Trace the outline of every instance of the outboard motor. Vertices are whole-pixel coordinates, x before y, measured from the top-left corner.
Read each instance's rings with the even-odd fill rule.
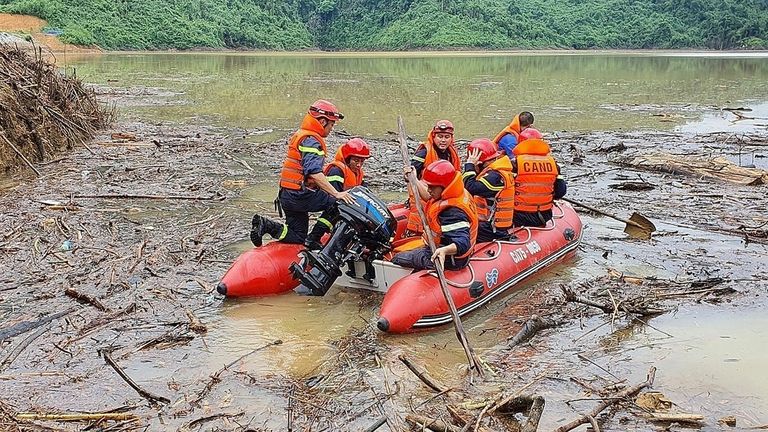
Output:
[[[302,285],[310,290],[312,295],[323,296],[342,273],[341,267],[346,263],[365,260],[367,272],[363,277],[372,281],[374,276],[371,262],[376,259],[382,259],[384,254],[390,250],[390,243],[396,232],[397,224],[395,217],[383,202],[365,187],[358,186],[347,191],[355,198],[355,203],[351,205],[343,201],[338,202],[339,216],[332,230],[329,239],[321,251],[306,251],[304,265],[293,263],[290,268],[294,278],[300,280]]]

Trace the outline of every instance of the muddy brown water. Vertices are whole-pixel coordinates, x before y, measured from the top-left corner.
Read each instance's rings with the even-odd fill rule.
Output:
[[[651,136],[659,131],[678,137],[711,132],[760,133],[768,115],[768,62],[763,54],[712,55],[615,53],[580,55],[540,53],[533,55],[472,54],[376,55],[127,54],[110,54],[67,65],[121,106],[122,125],[167,122],[190,125],[214,125],[210,133],[222,133],[224,141],[233,140],[232,153],[258,171],[252,172],[230,160],[221,162],[234,174],[226,179],[247,185],[229,187],[235,197],[218,205],[185,207],[138,203],[132,217],[162,230],[168,220],[195,221],[220,212],[245,226],[253,212],[269,209],[274,193],[274,173],[279,163],[282,139],[300,120],[300,108],[320,95],[337,101],[348,117],[338,126],[351,134],[369,137],[383,147],[399,113],[405,117],[410,136],[420,136],[437,118],[457,119],[457,136],[464,140],[495,133],[515,110],[529,109],[537,115],[536,127],[555,136],[558,158],[571,178],[569,195],[627,216],[635,208],[655,221],[661,233],[650,242],[628,241],[619,222],[584,214],[585,236],[577,257],[527,281],[524,290],[508,295],[464,319],[469,339],[481,355],[518,368],[514,379],[506,374],[488,386],[519,388],[543,370],[551,376],[535,389],[549,401],[541,425],[547,431],[589,409],[595,401],[564,402],[584,397],[582,389],[566,381],[571,376],[620,378],[639,383],[650,365],[658,367],[655,389],[664,393],[685,411],[706,414],[707,430],[717,430],[716,419],[734,414],[741,425],[768,424],[768,373],[759,366],[766,363],[765,314],[768,272],[768,247],[759,243],[744,243],[742,238],[678,226],[707,222],[757,225],[765,221],[766,187],[739,187],[662,174],[621,170],[586,176],[590,170],[600,171],[601,157],[589,151],[601,142],[622,141],[635,148],[701,148],[701,143],[668,141]],[[210,331],[186,346],[142,352],[119,362],[137,382],[162,394],[174,394],[172,415],[146,418],[151,430],[174,429],[202,415],[247,410],[251,426],[285,431],[288,386],[280,377],[302,381],[321,375],[338,350],[337,342],[374,322],[378,294],[334,290],[324,298],[302,298],[291,295],[224,301],[209,293],[195,311]],[[608,267],[637,277],[688,280],[722,276],[742,294],[719,304],[689,302],[648,322],[654,328],[589,314],[564,328],[550,331],[510,354],[497,352],[519,321],[527,318],[524,306],[557,293],[557,285],[604,275]],[[23,408],[102,410],[125,404],[131,391],[98,361],[72,371],[60,365],[52,372],[98,378],[90,397],[79,397],[80,385],[30,375],[40,370],[22,356],[0,379],[0,389]],[[430,396],[406,370],[397,367],[396,354],[407,354],[448,385],[463,385],[465,357],[450,327],[409,335],[375,335],[385,348],[381,360],[397,372],[388,378],[403,387],[388,412],[407,413],[409,395]],[[241,379],[225,379],[195,415],[184,415],[183,395],[199,389],[217,369],[256,348],[279,338],[284,344],[252,354],[236,368],[260,384]],[[202,264],[209,289],[233,257],[250,247],[242,227],[229,226],[226,243],[216,245],[218,262]],[[606,186],[638,174],[659,188],[643,194],[614,191]],[[400,162],[380,146],[368,171],[372,176]],[[12,321],[28,300],[3,296],[0,318]],[[390,201],[405,199],[394,173],[386,170],[389,184],[376,187]],[[692,193],[722,188],[735,191],[734,202],[692,197]],[[630,423],[608,422],[604,430],[653,429],[625,415]],[[718,109],[738,105],[753,109],[744,113],[756,119],[732,123],[734,115]],[[380,414],[369,412],[340,429],[363,430]],[[588,152],[586,165],[570,165],[569,143]],[[760,146],[741,150],[760,166],[766,153]],[[122,326],[140,340],[148,337],[139,326],[132,330],[130,320]],[[176,289],[201,296],[193,280]],[[579,360],[580,353],[609,372]],[[722,146],[733,160],[739,148]],[[377,378],[375,367],[362,372]],[[362,405],[365,398],[349,399]],[[623,132],[642,130],[627,137]]]

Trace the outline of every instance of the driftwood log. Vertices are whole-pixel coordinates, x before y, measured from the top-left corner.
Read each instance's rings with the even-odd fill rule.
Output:
[[[619,402],[630,396],[636,394],[644,388],[652,386],[655,377],[656,367],[651,367],[648,373],[646,381],[626,389],[612,396],[607,398],[588,413],[583,415],[572,421],[555,429],[554,432],[566,432],[576,428],[583,424],[590,423],[590,418],[594,419],[604,410],[610,406]]]
[[[614,157],[611,161],[618,164],[648,170],[708,177],[742,185],[755,185],[768,184],[768,172],[761,169],[740,167],[724,157],[709,158],[705,156],[685,155],[677,155],[662,153],[648,155],[638,154]]]
[[[429,373],[423,368],[417,365],[412,362],[404,355],[399,355],[398,359],[409,369],[425,384],[432,389],[438,392],[445,392],[450,389],[431,377]]]
[[[530,339],[538,332],[545,329],[556,327],[562,324],[562,322],[545,319],[534,314],[530,319],[526,321],[520,330],[512,337],[508,339],[507,349],[511,349],[518,345],[523,343]]]
[[[121,421],[139,419],[137,415],[130,413],[111,412],[95,413],[33,413],[19,413],[14,417],[18,420],[39,420],[62,421],[93,421],[106,420]]]
[[[63,311],[52,314],[34,321],[26,321],[18,323],[6,329],[0,330],[0,342],[2,342],[9,338],[13,337],[39,327],[59,318],[68,315],[79,308],[70,308]]]
[[[50,329],[50,326],[45,326],[38,329],[37,331],[26,338],[6,357],[0,365],[0,373],[13,362],[20,354],[22,352],[35,340]]]
[[[152,403],[160,402],[166,404],[170,403],[170,399],[156,395],[142,388],[131,379],[125,372],[111,357],[110,353],[104,350],[102,354],[107,364],[108,364],[117,372],[119,376],[143,397]]]
[[[620,302],[616,305],[598,302],[578,295],[565,285],[561,284],[560,287],[564,294],[566,301],[571,302],[579,303],[601,309],[606,313],[612,313],[618,310],[619,311],[645,316],[649,316],[661,314],[666,312],[666,310],[662,309],[647,307],[639,307],[628,305],[623,302]]]
[[[79,302],[90,305],[103,312],[108,312],[109,310],[106,306],[101,303],[98,299],[89,295],[82,293],[71,287],[70,287],[65,290],[66,295],[73,298]]]

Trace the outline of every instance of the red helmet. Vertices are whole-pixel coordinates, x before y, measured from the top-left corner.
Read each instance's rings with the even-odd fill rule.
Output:
[[[452,135],[454,134],[454,127],[451,121],[445,120],[439,120],[433,128],[433,133],[448,133]]]
[[[341,146],[340,151],[343,159],[345,160],[350,157],[354,156],[362,158],[368,158],[371,156],[370,151],[370,147],[367,142],[360,138],[354,138],[349,140]]]
[[[520,135],[520,140],[521,142],[527,139],[542,139],[542,135],[537,129],[530,127],[529,127],[520,132],[519,137]]]
[[[325,118],[332,121],[337,121],[343,119],[344,115],[340,112],[338,110],[335,105],[330,102],[326,100],[321,99],[314,102],[309,108],[309,114],[316,118]]]
[[[433,162],[425,168],[421,179],[427,184],[431,186],[441,186],[445,188],[453,181],[456,175],[456,170],[453,165],[453,164],[446,160],[440,160]]]
[[[468,153],[476,149],[480,151],[480,162],[485,162],[494,158],[501,154],[501,153],[497,148],[496,144],[490,140],[486,138],[479,138],[481,139],[476,139],[471,142],[468,147]]]

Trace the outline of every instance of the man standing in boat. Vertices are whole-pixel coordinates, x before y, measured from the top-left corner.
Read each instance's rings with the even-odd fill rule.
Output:
[[[427,137],[427,141],[421,143],[414,154],[411,159],[411,166],[415,169],[417,179],[421,179],[424,168],[434,162],[440,160],[446,160],[451,163],[457,172],[460,167],[460,160],[454,144],[454,126],[449,120],[439,120],[430,131]],[[414,195],[409,195],[409,213],[405,237],[417,235],[423,231],[414,200]]]
[[[323,172],[326,150],[325,138],[330,134],[336,122],[344,118],[334,104],[322,99],[314,102],[310,107],[302,122],[298,131],[293,134],[289,140],[287,154],[281,173],[278,203],[285,215],[286,224],[282,224],[257,214],[253,216],[250,237],[255,246],[262,246],[262,235],[267,234],[280,242],[302,244],[307,238],[309,219],[309,212],[335,212],[337,199],[351,203],[355,201],[348,192],[336,190],[330,183]]]
[[[534,117],[532,113],[525,111],[515,116],[509,124],[495,137],[493,141],[499,149],[503,150],[510,158],[514,157],[512,152],[514,148],[524,138],[519,135],[528,128],[532,127],[534,121]]]
[[[425,211],[428,225],[433,234],[436,248],[433,254],[427,245],[411,250],[399,253],[393,257],[392,263],[417,270],[434,269],[433,260],[440,260],[446,270],[457,270],[466,266],[476,241],[478,226],[477,210],[470,194],[465,190],[460,174],[454,167],[452,163],[445,160],[437,160],[424,168],[422,179],[418,184],[418,194],[421,199],[427,201]],[[412,167],[407,167],[406,177],[409,171]]]
[[[364,173],[362,168],[365,161],[371,156],[370,147],[367,142],[360,138],[354,138],[349,140],[339,148],[333,161],[326,165],[323,171],[329,183],[339,192],[345,191],[357,186],[364,185]],[[323,235],[332,229],[332,210],[327,210],[321,214],[306,240],[307,249],[316,250],[323,248],[320,242]]]
[[[513,149],[514,158],[512,160],[513,171],[515,175],[514,213],[513,222],[514,227],[522,226],[543,227],[552,217],[553,200],[562,198],[567,193],[567,184],[560,174],[560,168],[550,153],[550,148],[547,142],[541,139],[525,139]]]
[[[486,242],[499,239],[508,239],[510,235],[509,230],[513,224],[515,188],[511,162],[504,152],[497,149],[496,145],[488,138],[472,140],[468,147],[468,156],[462,176],[466,190],[473,196],[476,205],[479,222],[477,242]]]

